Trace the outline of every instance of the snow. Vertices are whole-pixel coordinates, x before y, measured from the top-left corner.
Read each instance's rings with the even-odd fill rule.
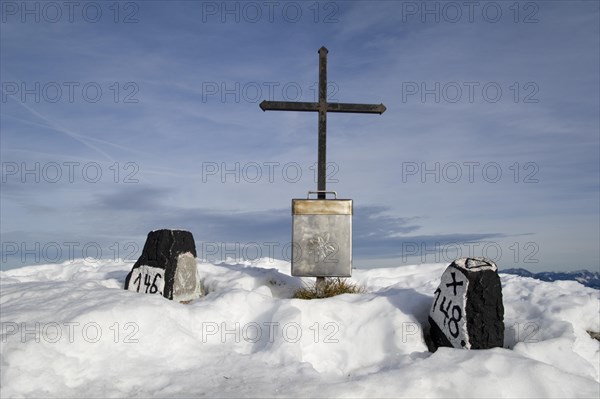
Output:
[[[488,350],[441,349],[430,354],[423,338],[434,291],[447,264],[429,264],[353,271],[353,279],[369,292],[309,301],[290,299],[295,289],[312,280],[291,277],[288,262],[268,260],[239,264],[232,261],[221,264],[199,263],[199,276],[206,296],[185,305],[154,295],[145,295],[123,290],[123,282],[133,263],[105,261],[91,263],[81,260],[69,263],[26,267],[0,272],[1,339],[0,378],[0,397],[179,397],[184,396],[233,397],[595,397],[600,395],[600,344],[585,331],[600,331],[599,291],[569,281],[546,282],[501,273],[505,310],[505,347]]]

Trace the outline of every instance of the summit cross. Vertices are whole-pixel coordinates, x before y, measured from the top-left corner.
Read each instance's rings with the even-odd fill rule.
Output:
[[[348,113],[382,114],[387,108],[382,104],[329,103],[327,101],[327,57],[328,51],[325,47],[321,47],[318,52],[319,56],[319,102],[313,102],[261,101],[260,108],[264,111],[287,111],[318,112],[318,180],[317,189],[319,198],[325,198],[326,182],[326,132],[327,112]]]

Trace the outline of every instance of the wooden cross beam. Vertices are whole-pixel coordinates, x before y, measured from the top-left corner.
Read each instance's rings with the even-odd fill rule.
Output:
[[[318,184],[317,189],[320,191],[326,191],[326,126],[327,112],[350,113],[358,113],[381,114],[386,111],[386,107],[382,104],[327,103],[327,57],[328,51],[325,47],[321,47],[318,52],[319,54],[319,102],[296,102],[274,101],[264,101],[260,103],[260,108],[264,111],[270,110],[277,111],[287,111],[318,112]],[[325,193],[319,193],[319,198],[325,198]]]

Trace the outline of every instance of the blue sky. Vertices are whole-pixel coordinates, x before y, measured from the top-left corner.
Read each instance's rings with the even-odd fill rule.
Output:
[[[101,1],[76,3],[3,1],[1,26],[1,214],[2,268],[80,258],[137,258],[148,231],[159,228],[183,228],[193,232],[200,256],[216,262],[227,255],[253,260],[258,254],[289,260],[291,198],[303,198],[316,184],[317,115],[309,113],[260,111],[261,100],[315,101],[319,47],[328,47],[329,101],[384,103],[388,110],[382,115],[334,114],[328,115],[328,188],[354,200],[354,267],[377,267],[426,262],[448,262],[459,256],[489,256],[502,268],[523,267],[533,270],[599,269],[600,67],[599,3],[595,1],[446,2],[378,1],[299,2]]]

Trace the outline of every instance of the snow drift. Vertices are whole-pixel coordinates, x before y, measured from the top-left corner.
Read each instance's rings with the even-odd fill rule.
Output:
[[[598,397],[600,393],[600,343],[590,337],[587,331],[600,331],[599,291],[568,281],[550,283],[501,273],[505,311],[505,347],[482,351],[444,348],[430,354],[423,338],[428,328],[427,317],[435,289],[446,264],[430,264],[353,271],[353,280],[367,289],[366,294],[348,294],[326,299],[308,301],[290,298],[295,290],[310,280],[291,277],[288,262],[267,260],[242,264],[227,262],[221,264],[199,263],[199,273],[206,296],[186,305],[155,296],[123,291],[123,282],[133,263],[104,261],[91,263],[82,260],[58,265],[31,266],[0,272],[1,339],[0,381],[2,397],[28,396],[83,397],[267,396],[338,397]]]

